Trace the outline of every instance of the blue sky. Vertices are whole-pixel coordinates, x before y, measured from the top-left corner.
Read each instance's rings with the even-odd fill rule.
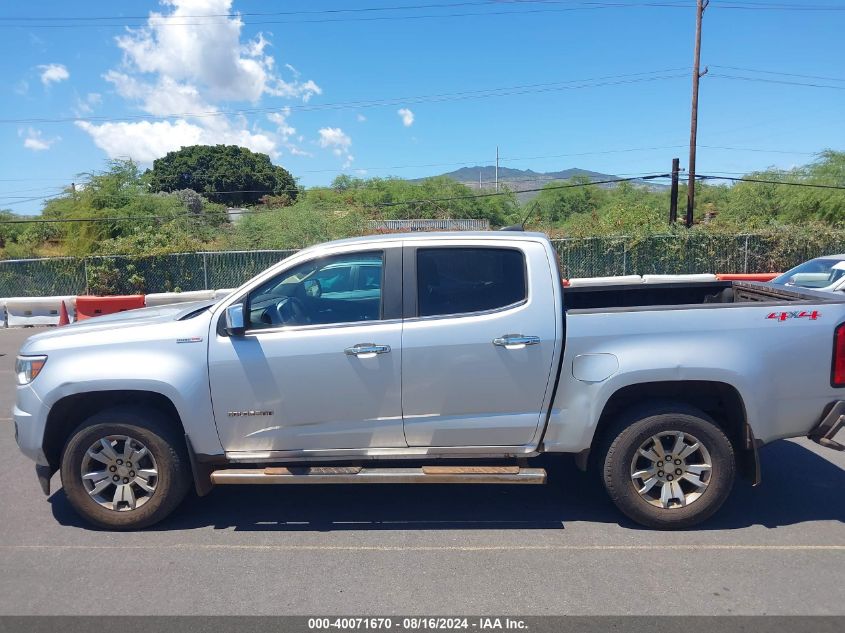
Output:
[[[492,164],[498,144],[503,166],[547,171],[576,167],[623,175],[666,172],[674,155],[686,166],[694,15],[694,0],[620,1],[626,8],[579,1],[487,2],[480,0],[335,0],[260,2],[253,0],[180,0],[168,3],[119,1],[6,3],[1,11],[3,98],[0,102],[0,208],[36,214],[43,196],[57,193],[82,173],[103,169],[106,158],[131,156],[145,166],[166,151],[191,143],[239,143],[270,154],[307,186],[328,184],[337,175],[422,177],[468,165]],[[699,173],[738,173],[771,166],[789,167],[808,162],[821,148],[845,149],[844,11],[788,9],[845,6],[830,0],[808,2],[713,0],[705,16],[702,62],[711,68],[701,87]],[[444,5],[402,10],[363,10],[419,5]],[[193,17],[235,13],[241,18]]]

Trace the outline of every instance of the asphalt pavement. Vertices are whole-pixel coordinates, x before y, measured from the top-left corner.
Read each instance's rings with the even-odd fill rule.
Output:
[[[10,416],[14,395],[13,359],[22,341],[35,330],[7,329],[0,332],[0,615],[49,614],[129,615],[134,614],[332,614],[624,615],[845,614],[845,456],[803,440],[778,442],[762,449],[763,484],[755,490],[742,481],[718,515],[697,529],[683,532],[658,532],[639,528],[620,516],[597,483],[575,469],[568,457],[548,460],[550,480],[546,486],[297,486],[219,487],[203,499],[192,497],[165,522],[139,533],[112,533],[89,528],[72,512],[56,475],[49,499],[40,492],[32,464],[17,451]]]

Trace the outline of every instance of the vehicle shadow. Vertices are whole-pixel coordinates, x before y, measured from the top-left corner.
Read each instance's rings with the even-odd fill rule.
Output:
[[[610,502],[597,479],[579,471],[569,457],[545,457],[543,464],[549,472],[548,486],[498,485],[352,485],[220,486],[202,499],[192,495],[173,516],[150,529],[161,531],[175,531],[209,527],[247,531],[289,531],[493,529],[564,529],[568,522],[581,521],[617,524],[630,529],[642,529],[623,517]],[[763,483],[757,489],[740,480],[733,494],[716,516],[694,530],[736,529],[756,525],[775,527],[822,520],[845,521],[845,470],[796,443],[781,441],[762,449]],[[75,513],[61,488],[49,498],[54,516],[62,524],[90,529]]]

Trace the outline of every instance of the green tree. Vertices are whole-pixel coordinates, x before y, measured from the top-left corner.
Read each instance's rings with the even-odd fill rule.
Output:
[[[173,193],[151,193],[136,164],[131,161],[118,160],[109,162],[105,172],[87,174],[87,183],[47,202],[41,215],[46,219],[71,219],[75,221],[26,225],[34,228],[25,231],[40,231],[40,242],[54,240],[63,246],[64,254],[83,255],[98,253],[119,253],[174,252],[202,248],[205,241],[213,240],[227,220],[224,207],[210,203],[192,191],[179,190]],[[76,221],[80,218],[93,218],[92,222]]]
[[[258,203],[264,195],[279,196],[285,194],[292,200],[296,198],[298,191],[295,180],[287,170],[272,163],[268,155],[253,152],[246,148],[233,145],[194,145],[171,152],[153,162],[153,168],[146,173],[151,191],[158,192],[171,192],[184,189],[191,189],[201,194],[211,201],[229,205],[249,205]]]
[[[583,186],[591,182],[590,178],[582,175],[573,177],[568,183],[555,182],[546,185],[534,200],[532,205],[533,209],[532,216],[538,218],[544,223],[556,224],[565,221],[578,214],[590,214],[598,212],[601,207],[606,204],[610,195],[608,191],[597,186]]]

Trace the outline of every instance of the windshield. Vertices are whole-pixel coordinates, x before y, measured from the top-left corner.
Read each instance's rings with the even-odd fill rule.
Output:
[[[845,260],[822,258],[817,258],[804,263],[790,270],[773,280],[774,284],[789,285],[807,288],[824,288],[842,280],[845,275]]]

